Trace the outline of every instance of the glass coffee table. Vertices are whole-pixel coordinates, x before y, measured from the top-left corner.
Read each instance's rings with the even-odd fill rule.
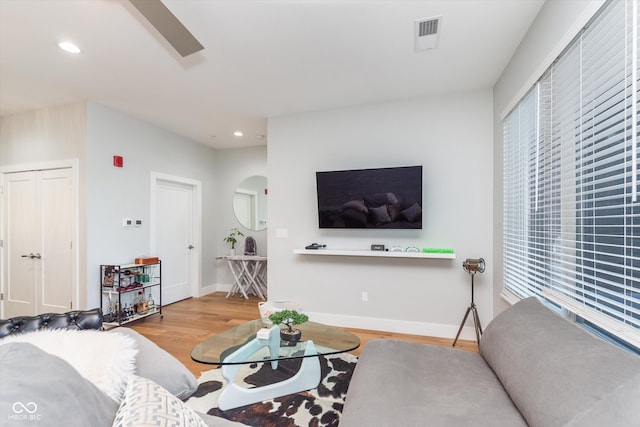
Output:
[[[261,318],[237,326],[212,337],[197,345],[191,352],[192,359],[200,363],[221,365],[222,373],[227,383],[219,398],[219,409],[226,410],[265,400],[314,388],[318,386],[321,378],[319,357],[351,351],[360,346],[360,340],[356,335],[338,328],[310,321],[294,326],[302,332],[301,340],[294,344],[280,340],[280,326],[266,325]],[[290,359],[303,359],[299,371],[289,379],[264,386],[252,388],[244,388],[235,383],[236,375],[243,364],[270,362],[273,370],[277,369],[278,362]]]

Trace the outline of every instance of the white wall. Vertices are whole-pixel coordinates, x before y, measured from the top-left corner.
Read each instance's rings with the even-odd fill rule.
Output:
[[[32,111],[0,117],[0,166],[15,165],[42,162],[47,162],[80,158],[84,157],[85,148],[84,144],[86,127],[86,107],[84,103],[78,103]]]
[[[78,169],[77,173],[78,211],[78,246],[77,273],[80,285],[76,303],[82,307],[86,300],[87,288],[83,286],[86,273],[86,235],[85,231],[86,217],[86,189],[85,185],[86,171],[86,103],[73,104],[37,110],[0,117],[0,167],[18,169],[62,161],[77,161]],[[2,209],[0,205],[0,222]]]
[[[202,181],[203,222],[202,226],[201,293],[230,288],[232,280],[228,267],[215,259],[229,250],[221,240],[230,228],[239,226],[232,211],[232,195],[235,188],[244,178],[253,175],[267,175],[266,147],[219,151],[194,142],[96,103],[81,103],[0,117],[0,167],[40,164],[53,161],[77,159],[79,167],[79,274],[81,286],[79,298],[79,308],[99,306],[99,265],[103,263],[130,263],[136,256],[149,254],[150,178],[151,171]],[[260,254],[267,254],[266,231],[252,233],[242,230],[256,238]],[[140,228],[121,228],[122,217],[141,218],[144,225]],[[124,167],[116,169],[113,165],[113,155],[124,156]]]
[[[570,1],[546,1],[512,58],[494,87],[494,161],[494,224],[494,259],[503,260],[503,233],[502,198],[503,182],[503,142],[502,123],[503,115],[511,109],[519,99],[523,97],[579,31],[589,20],[605,0],[572,0]],[[494,267],[494,299],[495,314],[505,309],[508,304],[499,296],[502,289],[503,274],[502,263],[497,262]]]
[[[87,215],[88,219],[87,230],[87,287],[91,290],[87,297],[89,307],[99,305],[99,264],[131,263],[136,256],[150,255],[150,173],[155,172],[196,180],[202,182],[202,233],[201,288],[217,283],[216,245],[217,235],[216,225],[220,219],[215,167],[216,151],[157,127],[101,105],[89,102],[87,118]],[[143,227],[123,228],[121,221],[124,217],[142,219]],[[124,168],[118,168],[113,166],[113,155],[124,156]]]
[[[492,312],[492,202],[491,198],[493,162],[492,143],[492,91],[488,89],[474,93],[456,94],[269,119],[269,297],[273,300],[296,300],[315,320],[338,325],[454,337],[470,298],[470,278],[460,265],[465,258],[485,257],[489,266],[485,273],[476,276],[476,298],[482,322],[489,322]],[[424,196],[423,230],[319,230],[318,225],[315,183],[315,171],[423,164]],[[368,249],[371,243],[425,247],[450,247],[456,250],[457,260],[378,259],[347,257],[317,257],[292,254],[295,248],[301,248],[312,242],[322,242],[335,249]],[[277,238],[276,230],[288,231],[288,238]],[[369,302],[361,302],[362,291],[368,292]],[[464,335],[471,338],[472,321]]]
[[[218,209],[220,215],[217,227],[217,235],[215,241],[217,249],[217,253],[221,256],[229,253],[229,245],[222,240],[227,236],[232,228],[238,228],[245,236],[252,235],[256,240],[258,255],[268,255],[267,230],[257,231],[248,230],[239,223],[234,215],[232,203],[236,187],[246,178],[257,175],[267,176],[268,184],[270,186],[267,170],[267,146],[259,146],[248,148],[218,150],[215,165],[217,179]],[[218,260],[218,289],[229,290],[234,280],[225,261]],[[236,250],[244,248],[244,241],[240,240],[236,246]]]

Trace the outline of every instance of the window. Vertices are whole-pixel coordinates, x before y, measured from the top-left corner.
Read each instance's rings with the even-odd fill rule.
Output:
[[[640,203],[638,192],[638,45],[638,0],[608,1],[504,120],[504,269],[505,293],[516,298],[539,295],[559,305],[640,349]]]

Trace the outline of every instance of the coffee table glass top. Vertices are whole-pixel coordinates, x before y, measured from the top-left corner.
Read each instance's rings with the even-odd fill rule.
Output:
[[[191,352],[192,359],[198,362],[208,364],[235,364],[273,361],[334,354],[351,351],[360,346],[360,339],[355,335],[339,328],[309,321],[294,327],[302,332],[301,340],[295,345],[291,347],[288,342],[281,341],[278,357],[270,356],[269,349],[265,347],[257,351],[241,362],[225,362],[225,358],[245,344],[256,338],[257,331],[265,327],[271,328],[273,325],[266,325],[260,318],[232,328],[210,338],[197,345]],[[305,355],[306,344],[309,340],[313,341],[315,353]],[[277,329],[272,333],[279,333]]]

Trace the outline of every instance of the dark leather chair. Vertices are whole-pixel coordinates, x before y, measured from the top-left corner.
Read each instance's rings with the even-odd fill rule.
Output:
[[[21,316],[0,320],[0,338],[13,334],[33,331],[43,329],[71,329],[84,330],[88,329],[97,330],[102,329],[103,319],[103,315],[100,308],[96,308],[89,310],[80,310],[63,313],[49,313],[32,316]]]

